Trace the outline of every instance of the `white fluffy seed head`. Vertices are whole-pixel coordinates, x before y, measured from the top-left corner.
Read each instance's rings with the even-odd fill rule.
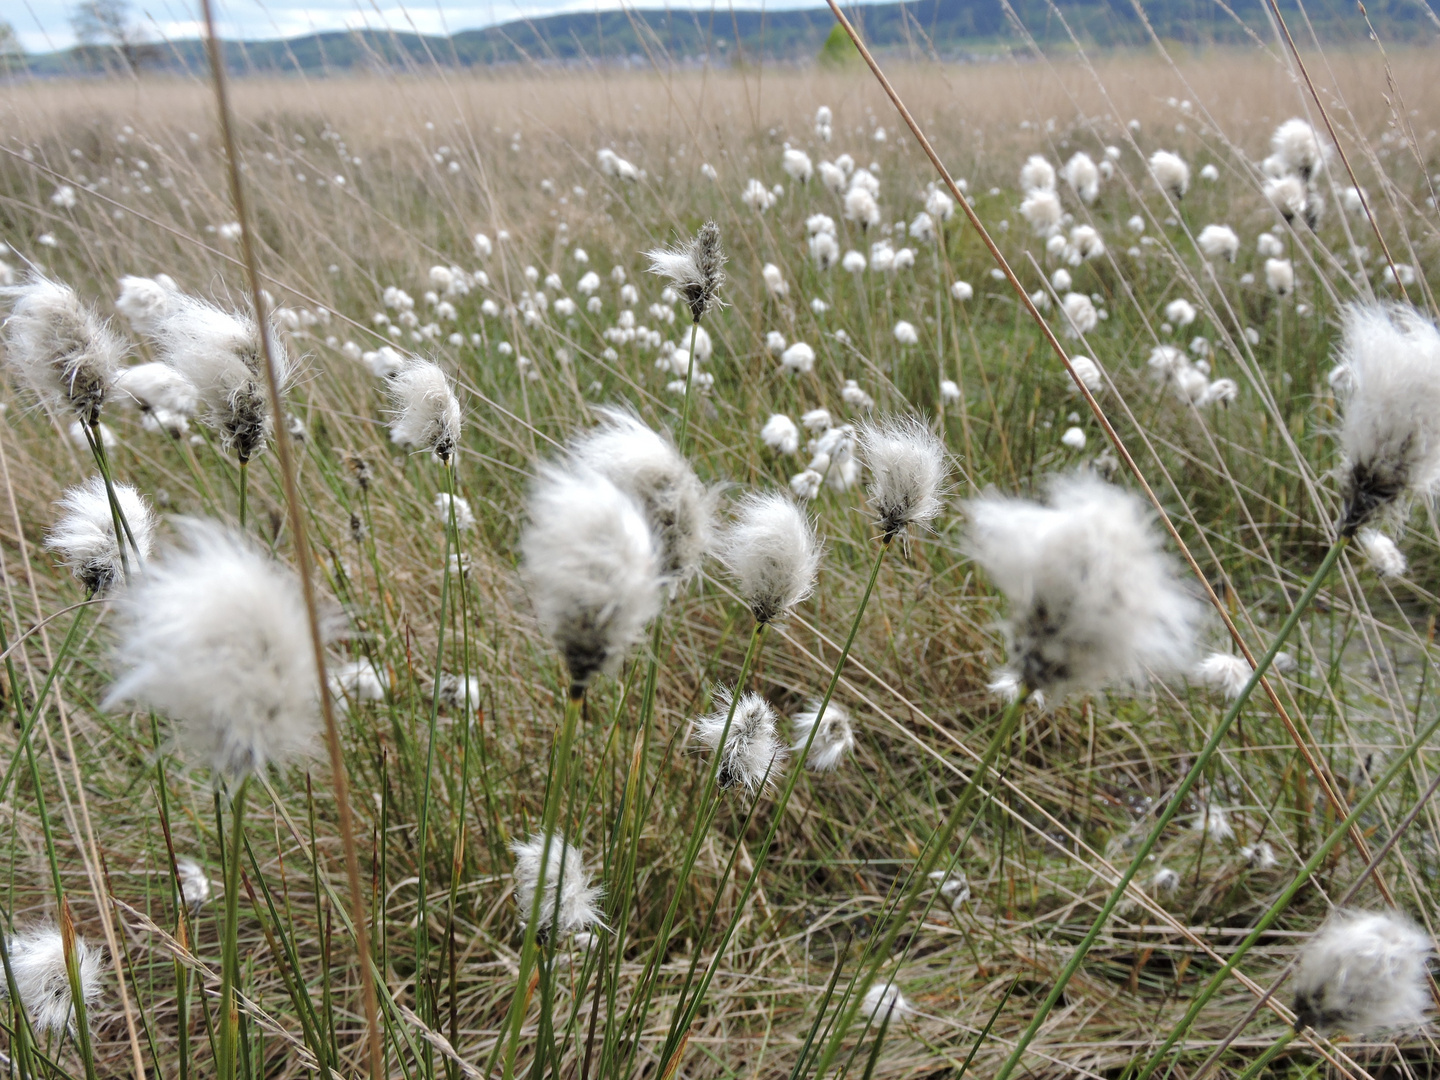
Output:
[[[796,713],[793,719],[794,738],[793,749],[796,754],[803,752],[808,740],[810,745],[805,764],[813,771],[834,771],[854,749],[856,742],[848,710],[832,700],[820,715],[820,700],[812,700],[806,709]],[[813,729],[814,733],[813,742],[810,737]]]
[[[511,849],[516,858],[515,875],[517,909],[522,930],[527,926],[539,893],[537,936],[542,942],[553,934],[561,937],[593,927],[604,927],[598,906],[603,893],[603,886],[591,884],[580,849],[558,834],[550,834],[547,858],[545,834],[536,833],[525,840],[512,843]]]
[[[132,571],[138,571],[152,553],[156,521],[149,504],[132,486],[121,482],[114,483],[115,498],[123,518],[121,535],[125,540],[124,560],[115,533],[114,515],[103,478],[96,476],[67,490],[60,502],[61,514],[47,535],[46,547],[59,553],[72,573],[91,595],[105,592],[120,581],[127,560]]]
[[[1006,595],[1011,607],[1007,628],[1013,671],[1027,689],[1043,691],[1053,701],[1072,691],[1093,690],[1117,682],[1139,683],[1148,676],[1183,669],[1191,652],[1199,605],[1182,590],[1153,526],[1147,507],[1137,498],[1094,477],[1077,474],[1052,479],[1047,504],[990,494],[969,502],[968,550]]]
[[[265,353],[258,326],[250,315],[232,313],[193,297],[176,294],[154,331],[161,359],[190,381],[207,411],[207,422],[220,432],[224,445],[244,463],[263,450],[273,425],[264,371]],[[294,363],[280,334],[267,333],[276,382],[283,392],[294,376]]]
[[[1020,213],[1031,226],[1036,235],[1048,237],[1055,234],[1062,224],[1063,209],[1059,200],[1053,190],[1046,188],[1031,191],[1027,194],[1020,207]]]
[[[1295,174],[1305,181],[1309,181],[1324,165],[1330,154],[1329,145],[1322,140],[1312,125],[1301,118],[1292,118],[1281,124],[1272,135],[1271,144],[1272,152],[1280,161],[1286,170]]]
[[[599,408],[600,424],[572,442],[570,452],[574,462],[605,477],[639,504],[659,546],[661,572],[673,589],[685,583],[698,572],[705,551],[710,547],[716,494],[700,482],[691,467],[667,436],[655,432],[629,411],[618,408]]]
[[[916,417],[898,416],[861,424],[857,435],[862,459],[870,474],[869,498],[882,532],[882,538],[886,543],[914,528],[926,528],[942,508],[941,498],[948,471],[945,447],[929,428]]]
[[[1342,343],[1336,364],[1345,368],[1340,442],[1344,457],[1342,534],[1351,535],[1410,496],[1429,496],[1440,487],[1440,333],[1429,319],[1410,305],[1353,304],[1344,311]]]
[[[791,418],[784,414],[772,414],[761,429],[761,439],[766,446],[782,454],[795,454],[799,448],[799,429]]]
[[[690,310],[693,322],[698,323],[708,311],[724,306],[718,294],[725,281],[724,265],[727,260],[721,245],[719,228],[714,222],[706,222],[695,236],[672,247],[655,249],[646,253],[650,261],[649,272],[668,278]]]
[[[75,1012],[61,931],[51,924],[41,924],[15,933],[5,942],[17,992],[32,1026],[37,1032],[52,1036],[74,1031]],[[81,938],[74,939],[75,956],[82,996],[87,1012],[99,1003],[101,992],[101,955]],[[0,997],[8,997],[9,982],[0,978]]]
[[[1032,155],[1025,162],[1020,171],[1020,185],[1023,193],[1028,193],[1040,190],[1052,192],[1056,184],[1056,173],[1054,167],[1041,155]]]
[[[1065,180],[1074,190],[1083,203],[1091,204],[1098,198],[1100,181],[1100,171],[1091,157],[1082,151],[1074,154],[1066,163],[1062,171]]]
[[[532,490],[528,507],[530,520],[521,537],[524,576],[540,627],[559,649],[570,673],[572,695],[582,692],[598,673],[613,671],[658,611],[661,598],[660,556],[640,505],[607,478],[589,469],[545,466]]]
[[[177,875],[182,899],[193,915],[198,913],[211,898],[211,886],[208,876],[202,866],[193,859],[181,857],[176,862]]]
[[[1186,194],[1190,180],[1190,170],[1185,161],[1173,152],[1161,150],[1151,155],[1148,163],[1153,178],[1161,188],[1175,198],[1181,198]]]
[[[388,382],[387,389],[393,408],[393,418],[389,426],[392,441],[398,445],[430,451],[443,462],[448,464],[458,445],[461,432],[461,409],[449,380],[441,368],[432,362],[412,357]]]
[[[778,737],[776,713],[764,698],[753,692],[744,692],[734,704],[734,716],[730,716],[733,690],[720,686],[714,694],[715,710],[693,722],[692,740],[718,754],[717,784],[722,788],[743,787],[752,794],[773,786],[783,770],[788,751]]]
[[[1210,803],[1197,815],[1193,823],[1193,830],[1203,834],[1212,841],[1223,843],[1233,840],[1235,834],[1225,807]]]
[[[812,592],[822,552],[807,514],[783,495],[773,492],[747,494],[739,501],[734,519],[720,539],[716,555],[730,574],[741,597],[748,604],[757,622],[768,623],[782,617]]]
[[[1239,248],[1239,237],[1228,225],[1210,224],[1203,228],[1197,238],[1197,243],[1204,255],[1212,259],[1224,258],[1228,262],[1235,262]]]
[[[1194,679],[1203,685],[1222,692],[1227,699],[1234,700],[1238,698],[1251,677],[1252,669],[1244,657],[1220,652],[1212,652],[1202,659],[1194,669]]]
[[[83,303],[72,288],[34,274],[23,285],[0,287],[0,295],[11,300],[10,313],[3,323],[3,341],[6,362],[24,386],[48,406],[72,412],[85,424],[96,423],[126,349],[122,341],[110,331],[109,324]]]
[[[104,701],[108,709],[124,702],[161,713],[178,724],[181,744],[217,772],[237,778],[308,752],[318,729],[318,685],[308,619],[298,580],[244,538],[215,523],[191,519],[180,523],[184,544],[152,562],[121,598],[117,653],[118,677]]]
[[[1406,558],[1392,539],[1377,530],[1366,528],[1359,531],[1356,538],[1367,560],[1379,575],[1384,578],[1402,578],[1407,570]]]
[[[1435,948],[1426,932],[1398,912],[1341,911],[1334,913],[1302,949],[1295,977],[1295,1006],[1297,1030],[1309,1026],[1320,1032],[1340,1031],[1357,1034],[1381,1029],[1418,1027],[1424,1024],[1431,999],[1426,976],[1427,963]]]
[[[119,279],[120,291],[115,303],[116,308],[138,334],[152,335],[168,309],[171,301],[177,292],[175,282],[167,275],[161,274],[154,278],[127,275]]]
[[[890,1020],[912,1015],[915,1010],[894,983],[876,983],[869,987],[861,1003],[859,1015],[874,1025]]]
[[[164,363],[151,362],[120,369],[114,381],[116,393],[122,401],[131,401],[144,413],[188,418],[194,415],[198,406],[198,395],[194,386],[178,371]]]

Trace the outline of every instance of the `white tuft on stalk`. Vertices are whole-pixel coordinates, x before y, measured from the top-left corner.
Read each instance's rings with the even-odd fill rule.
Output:
[[[251,315],[231,313],[194,297],[177,295],[154,331],[161,359],[182,374],[194,387],[207,412],[207,421],[220,432],[224,446],[245,463],[262,451],[273,427],[264,369],[265,354],[259,328]],[[294,363],[280,335],[266,331],[276,382],[283,393],[294,375]]]
[[[59,553],[74,576],[91,595],[105,592],[121,581],[126,562],[137,571],[152,554],[156,520],[148,503],[131,485],[121,482],[113,485],[116,502],[123,518],[121,537],[117,542],[114,516],[104,479],[97,476],[67,490],[60,502],[61,514],[47,535],[45,546]],[[122,558],[121,543],[126,549]]]
[[[1202,252],[1207,258],[1214,259],[1222,258],[1231,263],[1235,262],[1239,249],[1239,238],[1233,229],[1226,225],[1211,224],[1205,226],[1198,235],[1197,242]]]
[[[6,947],[17,993],[33,1028],[38,1033],[49,1036],[64,1035],[75,1031],[75,1011],[61,931],[53,925],[41,924],[15,933],[6,940]],[[101,954],[77,936],[73,943],[82,999],[88,1012],[99,1003],[101,992]],[[9,997],[9,980],[0,979],[0,998]]]
[[[6,361],[24,386],[49,407],[73,412],[83,424],[96,424],[126,349],[124,344],[70,287],[33,274],[23,285],[0,287],[0,295],[11,299],[10,313],[3,323],[3,342]]]
[[[176,860],[176,867],[181,899],[193,916],[198,914],[211,897],[211,885],[208,875],[198,862],[187,857],[183,857]]]
[[[438,364],[413,357],[388,382],[386,387],[393,409],[393,417],[389,426],[392,441],[398,445],[431,452],[447,465],[459,444],[462,423],[460,406],[449,380]]]
[[[517,909],[522,930],[526,927],[536,901],[537,889],[541,893],[537,923],[537,937],[543,941],[553,935],[560,937],[603,925],[598,905],[603,894],[603,886],[590,884],[590,877],[584,867],[582,853],[562,835],[551,833],[547,858],[545,834],[536,833],[527,840],[513,842],[510,849],[516,858],[515,875]],[[544,867],[544,881],[541,885],[542,862]]]
[[[799,429],[789,416],[782,414],[772,414],[761,429],[761,439],[766,446],[779,453],[789,455],[799,451]]]
[[[1351,535],[1410,496],[1428,497],[1440,487],[1440,332],[1430,320],[1410,305],[1356,304],[1346,308],[1337,365],[1344,369],[1340,442],[1344,456],[1342,534]]]
[[[582,692],[598,673],[613,671],[659,609],[661,598],[660,556],[640,505],[607,478],[588,469],[565,469],[545,465],[532,490],[528,505],[530,520],[521,537],[524,575],[540,627],[561,652],[572,679],[572,693]]]
[[[169,308],[171,301],[178,291],[176,284],[168,275],[160,274],[153,278],[129,275],[119,278],[120,291],[115,303],[116,308],[138,334],[152,335]]]
[[[848,711],[833,700],[826,706],[823,717],[820,716],[820,701],[812,700],[806,709],[799,712],[793,717],[794,738],[793,749],[796,753],[802,752],[819,718],[819,723],[806,758],[806,765],[813,771],[834,771],[854,749],[856,741]]]
[[[1368,562],[1382,578],[1402,578],[1407,570],[1407,560],[1391,538],[1374,529],[1365,528],[1360,530],[1356,538]]]
[[[870,986],[861,1002],[859,1015],[875,1026],[885,1021],[912,1015],[915,1010],[894,983],[877,983]]]
[[[729,572],[740,596],[749,606],[757,622],[764,624],[780,618],[812,592],[822,553],[807,514],[779,493],[749,493],[740,500],[733,523],[723,532],[716,555]],[[817,492],[820,480],[815,478]]]
[[[699,323],[707,313],[724,305],[718,295],[725,282],[724,264],[727,260],[721,245],[719,228],[714,222],[706,222],[694,237],[669,248],[658,248],[645,253],[650,262],[649,272],[668,278],[690,310],[693,322]]]
[[[948,471],[945,446],[923,422],[913,417],[893,417],[860,425],[858,440],[865,466],[870,471],[869,497],[886,543],[916,527],[926,528],[942,508],[941,498]]]
[[[1152,154],[1148,163],[1152,176],[1159,187],[1176,199],[1182,198],[1187,192],[1190,181],[1190,170],[1185,161],[1173,152],[1161,150]]]
[[[655,432],[632,413],[622,408],[599,408],[600,424],[574,440],[570,448],[572,461],[604,477],[640,504],[659,547],[661,574],[676,588],[698,573],[703,556],[710,543],[716,493],[706,488],[667,436]]]
[[[1308,1026],[1322,1033],[1337,1031],[1356,1034],[1389,1028],[1415,1028],[1424,1025],[1431,1000],[1427,978],[1427,963],[1435,948],[1424,930],[1399,913],[1344,910],[1334,913],[1302,949],[1295,977],[1295,1024],[1298,1030]]]
[[[1307,182],[1323,168],[1330,155],[1330,146],[1324,142],[1311,124],[1301,118],[1292,118],[1279,125],[1271,137],[1272,152],[1285,169]]]
[[[1012,671],[1023,686],[1055,698],[1117,682],[1141,683],[1147,676],[1183,669],[1191,652],[1199,605],[1181,588],[1141,500],[1096,478],[1079,475],[1052,478],[1047,505],[993,494],[969,501],[968,549],[1008,598],[1011,610],[1007,625]]]
[[[1083,152],[1076,152],[1066,163],[1062,170],[1063,177],[1084,204],[1093,204],[1099,196],[1100,174],[1099,169],[1089,155]]]
[[[1056,173],[1054,167],[1041,155],[1032,155],[1025,162],[1020,171],[1020,185],[1022,192],[1027,194],[1036,191],[1053,191],[1056,185]]]
[[[158,430],[177,437],[188,432],[188,422],[195,414],[199,404],[197,390],[186,378],[169,365],[157,361],[120,369],[115,378],[114,387],[122,402],[127,400],[134,403],[142,412],[142,424],[149,430]]]
[[[717,753],[720,759],[716,782],[723,789],[743,787],[752,794],[773,786],[784,767],[788,751],[777,735],[777,714],[764,698],[753,692],[744,692],[735,704],[733,719],[730,715],[733,690],[719,686],[714,695],[715,710],[695,720],[692,727],[693,741]]]
[[[103,702],[108,709],[124,702],[166,715],[179,725],[180,742],[217,772],[238,778],[309,752],[318,728],[318,687],[309,621],[298,580],[244,538],[213,522],[190,519],[180,523],[185,544],[153,562],[121,598],[116,658],[119,675]]]
[[[1213,652],[1204,657],[1194,668],[1194,678],[1198,683],[1222,692],[1227,699],[1234,700],[1238,698],[1249,681],[1253,670],[1243,657],[1221,652]]]

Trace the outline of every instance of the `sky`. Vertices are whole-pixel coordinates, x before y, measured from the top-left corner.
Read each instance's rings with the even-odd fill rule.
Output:
[[[441,34],[482,27],[515,19],[569,11],[619,8],[625,0],[438,0],[403,7],[384,0],[309,0],[298,6],[282,0],[218,0],[216,9],[222,38],[254,40],[297,36],[318,31],[368,27]],[[13,24],[26,51],[39,53],[66,48],[74,43],[69,17],[76,0],[6,0],[0,7],[4,19]],[[181,39],[201,36],[198,0],[129,0],[133,17],[146,28],[152,39]],[[818,5],[824,0],[770,0],[771,7],[784,8]],[[663,0],[628,0],[628,6],[649,7],[666,6]],[[734,0],[733,7],[760,7],[763,0]],[[682,0],[669,6],[683,7],[711,5]],[[733,1],[725,0],[720,5],[728,10]]]

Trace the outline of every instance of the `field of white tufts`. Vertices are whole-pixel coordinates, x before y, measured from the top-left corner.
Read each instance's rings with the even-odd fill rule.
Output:
[[[0,1052],[13,1077],[615,1078],[1400,1076],[1432,1071],[1440,723],[1435,626],[1440,610],[1440,335],[1433,281],[1440,262],[1440,99],[1432,51],[1369,47],[1296,56],[1272,42],[1248,52],[1045,58],[889,72],[948,175],[940,174],[869,71],[510,72],[231,82],[227,127],[208,78],[0,84],[0,596],[0,924]]]

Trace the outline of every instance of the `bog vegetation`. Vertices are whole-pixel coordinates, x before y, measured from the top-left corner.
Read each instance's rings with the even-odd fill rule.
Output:
[[[1440,1058],[1427,1030],[1437,865],[1434,488],[1440,480],[1440,333],[1435,329],[1440,102],[1427,55],[1401,48],[1295,56],[1269,41],[1246,53],[901,69],[895,85],[950,174],[939,175],[867,72],[620,73],[233,83],[234,172],[206,79],[0,87],[0,238],[4,243],[0,570],[3,575],[3,1054],[14,1075],[533,1077],[901,1076],[1371,1075]]]

